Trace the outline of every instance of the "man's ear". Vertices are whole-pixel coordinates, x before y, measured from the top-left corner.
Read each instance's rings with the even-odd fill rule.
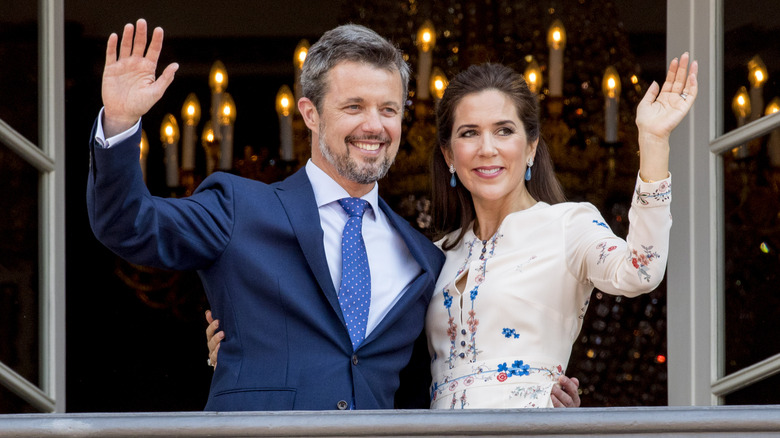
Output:
[[[298,102],[298,108],[301,115],[307,127],[314,133],[316,133],[319,127],[319,115],[315,105],[311,100],[305,97],[301,97]]]

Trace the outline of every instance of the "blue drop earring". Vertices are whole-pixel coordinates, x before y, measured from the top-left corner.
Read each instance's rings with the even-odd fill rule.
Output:
[[[529,158],[527,164],[527,170],[526,170],[524,178],[525,178],[525,181],[530,181],[532,176],[531,168],[533,165],[533,159],[531,158]]]
[[[449,167],[449,172],[451,173],[450,186],[454,188],[457,184],[455,173],[455,168],[453,164],[450,164]]]

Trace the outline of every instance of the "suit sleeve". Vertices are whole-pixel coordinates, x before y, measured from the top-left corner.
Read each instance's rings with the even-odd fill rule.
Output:
[[[141,129],[127,139],[107,149],[101,147],[94,142],[94,127],[90,142],[90,164],[87,188],[87,203],[90,225],[98,240],[118,255],[131,263],[167,269],[186,270],[203,268],[211,264],[222,252],[229,241],[233,225],[233,187],[227,175],[219,174],[206,180],[194,195],[188,198],[172,199],[152,196],[145,185],[139,163]]]
[[[571,272],[583,282],[589,282],[601,291],[615,295],[635,296],[652,291],[659,285],[665,275],[669,246],[669,236],[672,220],[670,211],[671,193],[671,177],[658,182],[646,184],[638,177],[629,214],[629,230],[626,240],[615,236],[593,205],[575,210],[568,219],[566,231],[567,258]]]

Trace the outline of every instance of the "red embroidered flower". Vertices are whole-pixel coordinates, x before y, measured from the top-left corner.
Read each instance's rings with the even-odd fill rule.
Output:
[[[507,378],[507,374],[504,372],[502,372],[497,375],[497,380],[500,382],[504,382]]]
[[[638,269],[639,268],[639,264],[637,258],[632,258],[632,262],[634,267]]]
[[[464,381],[464,385],[467,386],[469,386],[474,383],[475,380],[473,376],[468,376]]]
[[[609,250],[610,252],[616,249],[618,247],[616,246],[610,246],[612,247],[608,248],[608,252]]]
[[[458,382],[456,381],[452,381],[449,386],[449,390],[452,391],[454,391],[457,387],[458,386]]]

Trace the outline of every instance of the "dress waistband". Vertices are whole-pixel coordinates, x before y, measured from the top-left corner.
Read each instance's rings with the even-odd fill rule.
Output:
[[[540,362],[533,362],[525,363],[524,360],[513,358],[502,358],[491,360],[474,362],[466,364],[447,370],[443,373],[435,373],[430,395],[432,401],[441,397],[449,395],[456,391],[474,387],[509,384],[528,383],[557,383],[559,377],[563,375],[564,371],[561,365],[551,365]]]

